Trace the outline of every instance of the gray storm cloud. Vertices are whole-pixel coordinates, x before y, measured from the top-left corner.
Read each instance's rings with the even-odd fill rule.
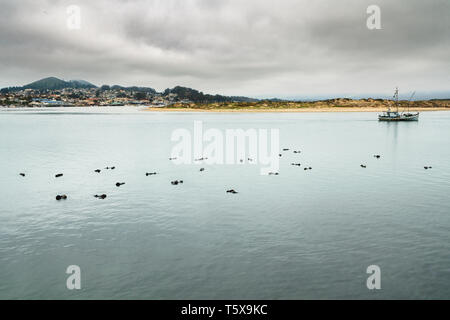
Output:
[[[55,76],[67,79],[84,79],[97,84],[147,85],[159,90],[177,85],[193,87],[206,92],[254,96],[310,96],[326,94],[390,93],[394,86],[400,86],[405,90],[443,91],[450,89],[450,63],[448,56],[450,49],[450,2],[446,0],[421,1],[417,0],[384,0],[376,1],[354,0],[295,0],[268,1],[264,0],[180,0],[136,1],[104,0],[90,1],[20,0],[0,0],[0,87],[24,84],[46,76]],[[366,26],[367,6],[377,4],[381,9],[382,30],[369,30]],[[66,10],[69,5],[78,5],[81,10],[81,30],[71,30],[67,28],[68,15]]]

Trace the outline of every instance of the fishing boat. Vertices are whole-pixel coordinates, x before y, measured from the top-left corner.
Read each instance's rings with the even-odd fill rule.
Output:
[[[395,111],[391,110],[391,107],[389,106],[387,111],[386,111],[382,114],[378,116],[379,121],[418,121],[419,117],[419,113],[413,113],[409,112],[409,102],[408,104],[408,108],[407,112],[399,112],[399,103],[398,92],[399,94],[398,88],[396,88],[394,96],[396,107]],[[411,100],[414,94],[414,92],[410,99]]]

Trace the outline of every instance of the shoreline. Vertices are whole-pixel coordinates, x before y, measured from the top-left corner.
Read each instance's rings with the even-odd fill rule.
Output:
[[[188,108],[170,107],[130,106],[83,106],[61,107],[45,106],[47,107],[16,107],[0,106],[0,109],[13,111],[14,110],[60,110],[69,109],[73,110],[80,109],[87,109],[91,110],[102,109],[118,110],[131,109],[138,111],[160,113],[166,112],[191,113],[333,113],[364,112],[372,112],[380,113],[386,111],[386,108],[378,107],[312,107],[290,108],[218,108]],[[412,112],[421,112],[446,111],[450,111],[450,107],[413,107],[408,110]],[[406,112],[403,108],[400,112]]]
[[[227,109],[223,108],[212,109],[194,108],[178,108],[156,107],[149,107],[141,110],[147,112],[206,112],[229,113],[291,113],[314,112],[382,112],[386,111],[386,108],[356,107],[320,108],[248,108]],[[410,108],[409,112],[410,111],[414,112],[425,111],[450,111],[450,108],[440,107],[438,108]]]

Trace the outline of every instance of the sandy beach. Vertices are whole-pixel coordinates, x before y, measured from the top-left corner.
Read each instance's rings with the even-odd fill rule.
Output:
[[[148,107],[150,108],[143,109],[143,111],[152,112],[208,112],[241,113],[290,113],[313,112],[382,112],[386,110],[385,108],[351,107],[344,107],[314,108],[266,108],[268,109],[260,108],[251,108],[233,109],[219,108],[215,109],[197,108],[188,108],[154,107]],[[450,108],[441,107],[437,108],[431,108],[410,108],[410,111],[450,111]]]

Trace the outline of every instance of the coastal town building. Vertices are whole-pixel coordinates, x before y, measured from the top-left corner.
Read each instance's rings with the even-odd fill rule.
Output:
[[[175,103],[192,103],[187,99],[178,99],[177,94],[171,93],[167,95],[163,95],[159,93],[152,94],[120,89],[101,90],[97,88],[78,89],[72,88],[66,88],[59,90],[38,90],[28,89],[4,92],[0,92],[0,106],[9,107],[50,107],[73,106],[138,106],[145,105],[157,107],[163,107]]]

